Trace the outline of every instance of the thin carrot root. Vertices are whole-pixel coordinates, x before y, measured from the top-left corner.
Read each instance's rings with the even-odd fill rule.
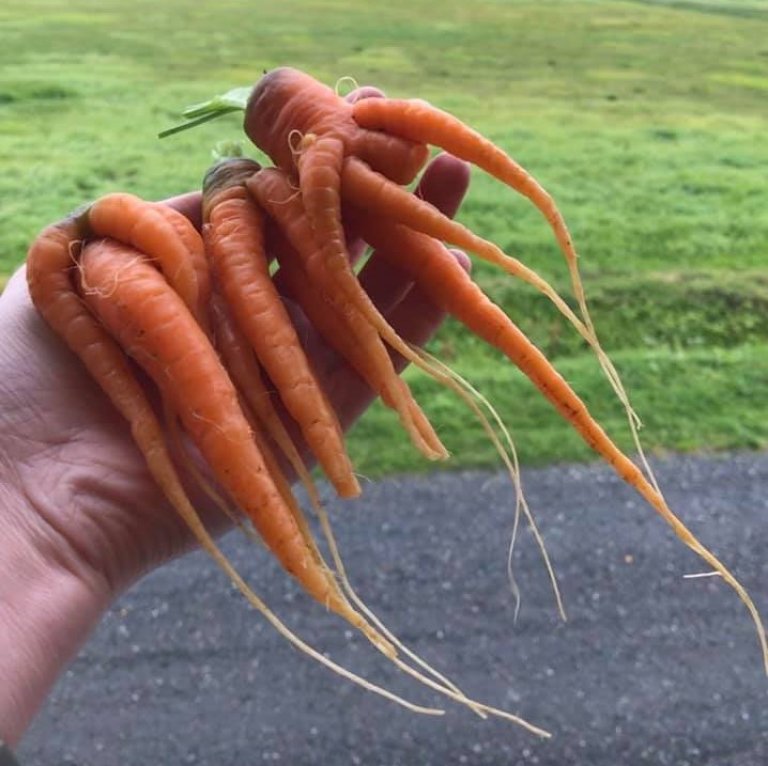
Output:
[[[315,238],[307,229],[307,219],[300,198],[290,199],[286,175],[275,168],[269,168],[258,172],[247,181],[248,188],[265,210],[277,223],[296,253],[300,255],[305,273],[314,285],[323,289],[328,300],[337,307],[342,316],[350,313],[350,307],[361,315],[363,322],[352,320],[351,325],[357,327],[361,332],[366,330],[368,322],[383,339],[400,353],[412,359],[417,358],[391,328],[362,289],[345,255],[339,255],[336,250],[323,252],[317,246]],[[412,439],[429,459],[445,459],[449,455],[441,444],[439,453],[433,450],[411,422],[413,408],[408,400],[402,398],[410,393],[400,384],[395,384],[388,391],[397,403],[397,408]],[[330,288],[331,283],[336,290],[341,290],[349,305],[344,302],[339,294]],[[385,371],[385,375],[390,379],[390,371]]]
[[[492,303],[440,243],[424,235],[399,225],[387,227],[371,217],[366,217],[356,210],[356,219],[367,240],[413,278],[433,303],[453,315],[484,340],[504,353],[534,384],[581,436],[585,442],[607,461],[622,479],[637,490],[667,522],[684,542],[716,569],[736,592],[747,608],[755,624],[766,670],[768,675],[768,646],[764,627],[755,605],[743,587],[717,558],[702,545],[672,512],[656,486],[614,443],[590,414],[584,403],[544,356],[497,305]]]
[[[521,513],[525,515],[529,527],[543,559],[552,588],[558,612],[563,622],[568,620],[555,571],[536,521],[524,495],[517,451],[509,429],[489,400],[466,379],[439,359],[422,349],[413,348],[419,355],[439,373],[444,376],[440,381],[455,392],[475,414],[503,462],[511,479],[515,492],[515,505],[513,527],[508,548],[507,566],[508,576],[516,601],[515,620],[520,608],[521,596],[513,574],[512,560]],[[482,410],[478,406],[478,402],[488,411],[505,438],[507,447],[502,443]]]
[[[531,285],[550,300],[593,350],[605,375],[627,414],[628,422],[635,445],[650,480],[656,485],[656,480],[643,452],[638,433],[641,423],[629,400],[620,377],[611,360],[600,344],[588,310],[574,252],[573,257],[567,256],[569,267],[573,267],[573,287],[577,295],[582,316],[581,320],[552,286],[536,272],[517,259],[504,253],[496,244],[477,235],[468,228],[446,216],[429,203],[394,184],[386,177],[374,171],[358,158],[351,156],[344,160],[341,178],[341,192],[344,199],[367,213],[387,217],[391,225],[400,224],[434,238],[464,249],[503,269],[507,273]],[[558,220],[563,220],[549,197],[547,202],[555,211]],[[537,200],[543,190],[535,192]]]

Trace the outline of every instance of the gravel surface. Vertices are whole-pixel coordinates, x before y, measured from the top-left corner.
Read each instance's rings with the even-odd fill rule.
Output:
[[[517,623],[505,567],[511,522],[512,494],[507,478],[498,474],[464,473],[388,480],[364,486],[364,499],[349,504],[328,500],[352,580],[370,605],[407,644],[454,678],[468,694],[516,713],[554,733],[543,741],[504,721],[482,719],[448,701],[444,717],[416,716],[343,680],[291,648],[233,591],[204,555],[191,555],[152,575],[120,600],[68,671],[18,751],[22,764],[139,765],[155,764],[380,764],[384,765],[517,764],[612,766],[638,764],[757,766],[768,763],[768,689],[752,624],[735,595],[717,578],[685,579],[704,567],[653,513],[602,466],[560,466],[524,472],[525,489],[559,576],[570,620],[559,623],[545,572],[529,531],[521,535],[514,563],[523,598]],[[657,462],[657,472],[671,506],[736,572],[768,616],[768,455],[750,455],[672,458]],[[235,534],[223,541],[226,552],[288,623],[335,659],[417,702],[442,705],[440,698],[394,670],[361,638],[303,597],[262,552]]]

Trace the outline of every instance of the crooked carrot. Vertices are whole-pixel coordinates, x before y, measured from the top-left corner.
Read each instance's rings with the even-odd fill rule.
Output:
[[[319,384],[302,347],[294,327],[270,276],[268,261],[264,247],[262,215],[250,198],[241,180],[253,173],[254,162],[238,160],[216,166],[207,178],[204,189],[204,235],[206,247],[222,291],[238,324],[276,387],[287,410],[300,427],[303,436],[339,493],[345,497],[354,497],[361,492],[347,453],[338,420]]]

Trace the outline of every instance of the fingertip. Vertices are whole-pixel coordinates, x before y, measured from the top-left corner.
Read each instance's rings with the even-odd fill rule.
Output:
[[[197,191],[175,196],[162,201],[165,204],[181,213],[188,218],[198,231],[202,228],[202,193]]]
[[[353,104],[361,100],[368,98],[384,98],[385,96],[384,92],[377,88],[372,86],[360,86],[345,96],[345,100]]]
[[[471,273],[472,269],[472,263],[471,259],[464,251],[453,248],[448,248],[448,252],[454,257],[459,264],[467,273]]]
[[[468,189],[470,181],[470,168],[469,164],[447,153],[441,153],[432,160],[427,167],[417,188],[416,193],[436,207],[444,214],[453,217],[458,210]]]

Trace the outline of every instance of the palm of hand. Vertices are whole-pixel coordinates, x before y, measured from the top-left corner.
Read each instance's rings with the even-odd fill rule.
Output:
[[[126,572],[138,572],[178,552],[188,540],[183,526],[166,504],[150,478],[143,460],[124,422],[78,360],[46,326],[31,304],[22,270],[12,278],[0,303],[0,324],[4,329],[5,341],[0,348],[0,456],[8,465],[13,490],[20,496],[23,517],[16,520],[34,533],[37,549],[74,568],[86,566],[106,578],[111,589],[122,587]]]

